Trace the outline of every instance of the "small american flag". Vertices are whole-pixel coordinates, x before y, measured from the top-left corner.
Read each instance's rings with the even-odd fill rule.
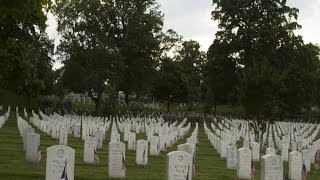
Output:
[[[125,162],[124,156],[122,154],[122,168],[125,172],[126,174],[127,170]]]
[[[96,149],[94,149],[94,163],[99,164],[100,162],[100,160],[96,151]]]
[[[62,174],[61,178],[59,179],[64,180],[68,180],[67,173],[67,159],[66,159],[64,168]]]
[[[160,152],[159,141],[157,144],[157,152]]]
[[[303,178],[305,178],[306,179],[308,175],[308,170],[306,168],[305,164],[303,164],[302,172]]]
[[[256,169],[254,164],[252,163],[251,173],[251,177],[254,178],[256,174]]]
[[[39,144],[36,152],[36,156],[39,162],[41,159],[41,151],[40,144]]]
[[[193,157],[192,171],[193,175],[197,174],[196,173],[195,160],[195,151]]]
[[[142,163],[145,164],[145,152],[146,148],[145,146],[142,156]]]
[[[188,165],[187,177],[186,175],[186,180],[189,180],[189,167]]]

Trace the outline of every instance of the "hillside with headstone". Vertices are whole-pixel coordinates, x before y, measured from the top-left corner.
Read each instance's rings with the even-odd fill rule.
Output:
[[[320,0],[0,0],[0,180],[103,180],[107,179],[136,180],[320,180]]]
[[[194,123],[190,122],[187,117],[168,122],[161,116],[129,116],[101,117],[70,115],[60,115],[56,113],[47,116],[43,112],[29,111],[27,117],[21,117],[18,111],[13,113],[9,106],[0,112],[5,118],[4,124],[0,130],[0,179],[10,178],[19,179],[86,179],[90,180],[114,178],[131,179],[216,179],[283,179],[287,177],[291,179],[300,179],[307,176],[307,179],[317,179],[320,175],[315,165],[319,163],[320,141],[320,124],[295,122],[277,122],[268,125],[267,131],[261,131],[256,134],[249,126],[250,121],[239,119],[228,118],[221,116],[206,116]],[[68,138],[67,145],[63,144],[60,138]],[[262,139],[256,142],[258,135],[261,135]]]

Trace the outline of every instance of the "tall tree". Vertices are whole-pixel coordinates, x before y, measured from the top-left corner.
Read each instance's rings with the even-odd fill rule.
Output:
[[[157,73],[156,79],[154,83],[153,95],[158,99],[166,102],[167,106],[167,112],[171,111],[170,110],[170,105],[175,102],[182,102],[184,98],[188,96],[186,89],[187,89],[184,82],[183,77],[183,70],[179,63],[172,58],[168,57],[166,57],[162,59],[159,71]]]
[[[219,26],[221,30],[217,32],[215,43],[223,43],[227,44],[230,51],[224,58],[231,58],[241,67],[240,71],[241,81],[241,90],[243,95],[242,102],[247,112],[257,117],[272,119],[279,117],[286,105],[285,97],[287,85],[286,80],[291,66],[287,66],[292,63],[297,63],[297,59],[293,57],[297,51],[297,47],[303,46],[303,42],[301,37],[294,34],[294,30],[300,28],[296,21],[298,14],[298,9],[290,7],[286,5],[286,0],[268,0],[264,1],[258,0],[212,0],[216,8],[212,13],[214,19],[219,21]]]
[[[47,37],[45,33],[46,24],[45,26],[46,17],[45,12],[50,9],[51,1],[39,0],[27,0],[23,1],[15,0],[11,1],[7,0],[0,1],[0,73],[0,86],[3,88],[8,89],[20,94],[24,94],[30,96],[35,96],[42,90],[49,86],[48,76],[40,74],[40,69],[44,68],[50,73],[52,60],[50,56],[52,53],[52,42]]]
[[[161,34],[161,41],[159,50],[158,48],[159,59],[159,63],[156,69],[155,79],[152,86],[153,87],[152,91],[152,95],[158,99],[158,100],[163,101],[167,104],[167,112],[171,111],[170,110],[170,105],[175,102],[181,102],[186,93],[185,89],[186,89],[183,83],[181,66],[175,61],[175,57],[178,55],[178,51],[182,42],[182,36],[178,35],[174,30],[170,29]]]
[[[298,46],[288,66],[288,72],[286,78],[284,79],[286,86],[284,97],[285,106],[284,107],[284,111],[287,115],[292,114],[299,114],[309,110],[314,106],[318,106],[317,99],[320,86],[319,87],[320,73],[319,71],[320,67],[320,48],[312,44],[305,44],[307,45]]]
[[[156,0],[128,0],[126,1],[110,1],[112,11],[115,16],[110,17],[111,21],[115,25],[116,33],[115,39],[116,45],[124,61],[124,69],[122,77],[120,80],[120,89],[126,93],[126,103],[129,104],[129,97],[131,93],[140,94],[149,91],[152,83],[156,68],[159,62],[159,49],[161,41],[163,20]]]
[[[73,91],[87,92],[96,104],[96,113],[99,114],[102,103],[102,95],[106,87],[106,82],[114,87],[113,90],[124,90],[128,96],[132,92],[137,92],[146,88],[154,69],[155,64],[154,61],[159,43],[156,36],[162,27],[162,17],[158,11],[154,0],[131,0],[127,1],[107,0],[86,0],[82,1],[70,0],[62,0],[56,2],[56,13],[58,17],[58,31],[62,36],[61,43],[59,47],[60,54],[66,66],[64,79],[70,86]]]
[[[110,18],[109,17],[113,12],[109,10],[110,6],[109,5],[110,1],[90,0],[79,1],[73,0],[61,0],[56,2],[55,12],[58,18],[58,31],[62,37],[58,49],[61,60],[65,64],[63,78],[64,83],[71,91],[78,92],[87,93],[92,99],[95,102],[96,114],[100,114],[102,103],[102,96],[105,89],[105,81],[115,86],[117,85],[119,75],[118,72],[121,72],[122,63],[120,54],[114,43],[115,30]]]
[[[213,104],[216,112],[217,103],[218,104],[236,103],[239,97],[238,93],[239,85],[239,79],[238,72],[239,68],[234,58],[228,56],[230,53],[229,44],[215,40],[213,44],[210,47],[207,53],[207,61],[205,67],[203,71],[205,79],[204,79],[207,96],[205,96],[209,101],[206,102],[207,106],[210,110]]]
[[[185,84],[187,95],[185,101],[188,105],[188,109],[191,110],[193,109],[193,105],[195,102],[200,100],[201,87],[202,77],[201,70],[205,60],[205,53],[201,51],[200,50],[200,45],[197,41],[189,40],[191,41],[186,41],[182,43],[182,48],[178,51],[178,55],[176,58],[180,65],[183,73],[183,83]]]

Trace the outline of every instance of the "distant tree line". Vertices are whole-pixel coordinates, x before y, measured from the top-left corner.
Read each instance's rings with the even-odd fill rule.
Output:
[[[302,27],[297,23],[298,9],[287,6],[285,0],[213,0],[214,9],[212,13],[212,19],[218,21],[219,31],[215,34],[215,39],[207,52],[200,51],[200,43],[193,40],[184,41],[182,37],[173,30],[163,31],[163,15],[156,0],[128,0],[124,1],[112,0],[56,0],[54,4],[49,0],[27,0],[23,1],[0,1],[0,8],[0,83],[1,87],[33,98],[38,95],[53,94],[63,97],[67,92],[87,93],[95,103],[96,114],[101,114],[103,104],[115,101],[119,90],[126,94],[126,103],[130,103],[132,95],[154,98],[166,104],[168,112],[172,103],[187,103],[188,110],[192,111],[196,102],[204,104],[203,110],[209,112],[218,105],[224,104],[242,106],[248,116],[260,119],[275,119],[295,114],[300,114],[310,111],[312,107],[320,107],[320,94],[319,47],[313,44],[305,44],[301,36],[297,36],[294,31]],[[45,32],[46,12],[51,12],[57,17],[58,25],[57,30],[62,38],[55,52],[53,43]],[[65,65],[60,69],[52,71],[53,54]],[[108,99],[103,99],[103,93],[108,94]]]

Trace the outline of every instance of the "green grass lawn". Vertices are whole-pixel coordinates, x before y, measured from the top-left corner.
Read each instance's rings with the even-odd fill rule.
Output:
[[[58,140],[55,140],[35,128],[35,131],[41,135],[41,139],[42,159],[40,164],[32,164],[25,161],[25,152],[23,152],[23,148],[22,139],[19,134],[14,113],[11,113],[9,120],[6,123],[0,130],[0,180],[41,180],[45,179],[45,171],[46,149],[47,147],[58,144]],[[236,170],[226,170],[226,163],[224,160],[220,160],[219,156],[210,143],[204,131],[203,127],[199,127],[199,143],[197,148],[196,163],[196,176],[192,179],[199,180],[236,180]],[[107,164],[107,156],[110,131],[109,129],[102,149],[98,150],[98,154],[100,159],[101,164],[99,166],[87,165],[83,163],[83,140],[68,136],[68,145],[76,150],[75,175],[75,180],[99,180],[108,179]],[[161,155],[157,157],[149,156],[147,167],[135,166],[135,151],[130,151],[126,150],[126,160],[127,170],[126,179],[135,179],[139,180],[148,179],[165,179],[166,153],[161,153]],[[317,172],[313,169],[308,179],[313,180],[320,180],[320,171]],[[166,152],[176,150],[176,145],[185,143],[185,138],[177,143]],[[258,162],[256,165],[257,173],[257,180],[261,172],[259,170],[260,166]],[[146,138],[144,134],[138,134],[136,139]],[[189,137],[194,128],[191,128],[189,132],[185,137]],[[285,172],[287,172],[287,163],[285,163]]]

